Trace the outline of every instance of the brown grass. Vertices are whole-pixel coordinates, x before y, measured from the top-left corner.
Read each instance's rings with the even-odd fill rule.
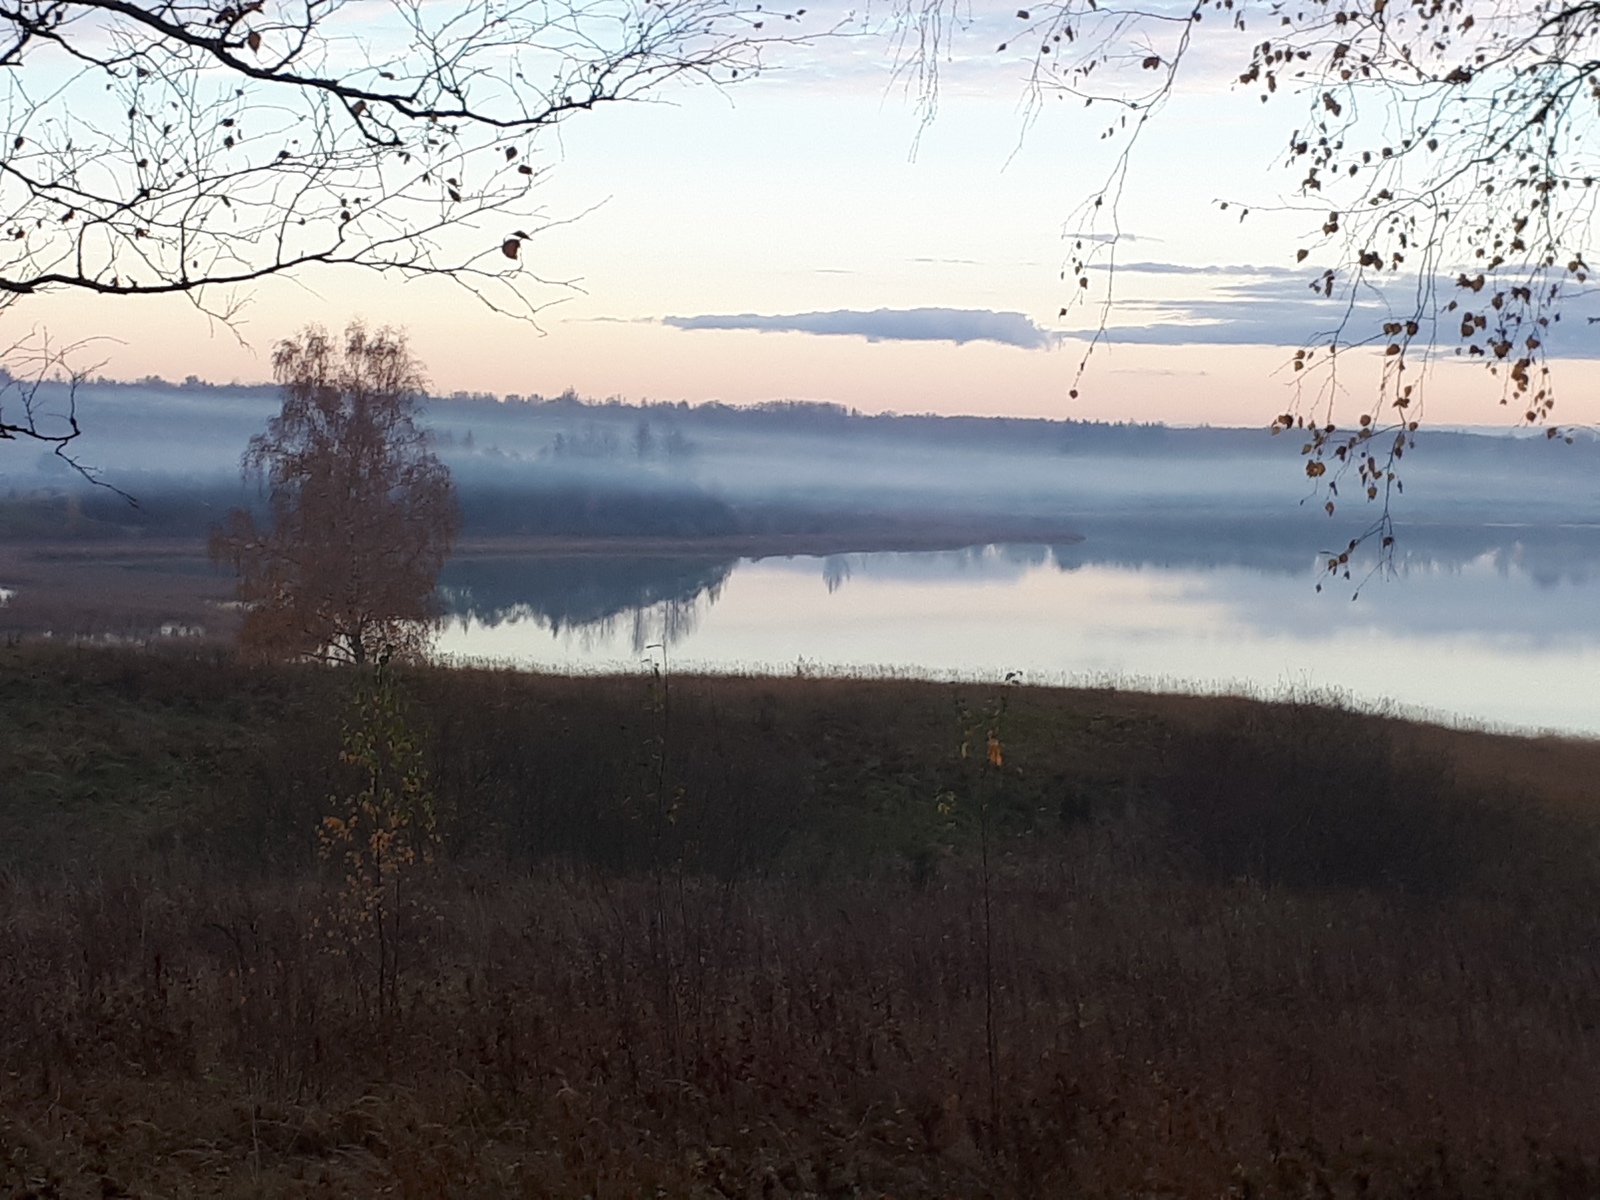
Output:
[[[0,585],[16,592],[0,610],[0,630],[9,638],[45,635],[65,639],[146,642],[175,636],[225,642],[238,625],[237,615],[222,605],[234,596],[234,582],[211,567],[202,546],[188,540],[125,540],[113,542],[0,542]]]
[[[1392,725],[1325,710],[1039,690],[1012,693],[1003,778],[958,757],[958,698],[948,686],[854,681],[681,680],[666,729],[640,682],[441,672],[410,677],[414,724],[426,732],[452,852],[407,881],[398,1005],[378,1009],[367,945],[325,932],[341,884],[316,857],[313,818],[341,785],[336,752],[346,684],[338,672],[245,670],[228,661],[12,650],[0,662],[0,768],[13,784],[3,819],[11,866],[0,889],[0,1187],[15,1195],[787,1196],[1591,1196],[1600,1190],[1600,960],[1594,793],[1504,783],[1494,765],[1527,763],[1519,743]],[[997,1095],[988,1095],[979,874],[970,813],[977,787],[993,788]],[[677,800],[670,822],[652,817],[653,777]],[[1548,752],[1585,764],[1595,748],[1562,743]],[[939,794],[957,796],[954,819],[937,814]]]

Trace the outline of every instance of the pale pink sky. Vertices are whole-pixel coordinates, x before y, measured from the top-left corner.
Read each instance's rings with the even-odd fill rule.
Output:
[[[787,70],[730,91],[676,91],[669,102],[586,114],[547,146],[544,216],[564,222],[541,233],[523,251],[530,268],[557,284],[535,290],[547,307],[535,327],[486,311],[469,295],[441,281],[408,284],[363,273],[312,273],[255,287],[237,331],[215,325],[184,301],[98,300],[59,295],[27,300],[6,312],[13,331],[44,327],[57,339],[101,338],[79,356],[114,377],[265,379],[271,344],[311,320],[335,327],[354,317],[406,327],[437,391],[554,394],[569,386],[593,397],[745,402],[782,398],[835,401],[863,409],[1263,425],[1289,404],[1286,363],[1296,339],[1316,332],[1315,315],[1301,314],[1294,254],[1313,219],[1304,211],[1259,215],[1242,224],[1219,198],[1270,206],[1293,182],[1276,166],[1286,127],[1298,114],[1203,77],[1173,103],[1137,151],[1123,206],[1123,261],[1149,268],[1119,277],[1111,325],[1231,320],[1239,302],[1281,345],[1102,345],[1071,400],[1081,342],[1026,348],[989,341],[880,341],[808,333],[670,328],[663,317],[936,309],[1017,313],[1048,336],[1094,326],[1093,311],[1056,315],[1070,289],[1060,279],[1071,211],[1107,167],[1088,118],[1078,110],[1046,110],[1029,126],[1023,116],[1020,66],[980,55],[948,64],[939,116],[920,136],[916,105],[892,84],[880,42],[795,52]],[[1492,424],[1506,419],[1493,390],[1471,373],[1444,370],[1431,383],[1428,416],[1438,422]],[[1593,371],[1583,361],[1559,366],[1565,420],[1600,418]],[[1218,264],[1253,265],[1261,274],[1187,275],[1160,270]],[[1343,383],[1364,400],[1363,365],[1351,359]]]

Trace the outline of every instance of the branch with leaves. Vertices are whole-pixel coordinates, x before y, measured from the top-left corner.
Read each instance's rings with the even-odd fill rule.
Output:
[[[1370,537],[1394,544],[1388,504],[1400,487],[1398,467],[1422,422],[1424,382],[1434,361],[1458,358],[1483,365],[1518,419],[1559,438],[1548,347],[1568,301],[1588,284],[1594,252],[1600,149],[1600,4],[1564,0],[1312,0],[1299,6],[1232,0],[1177,4],[1052,0],[1016,12],[1013,31],[998,48],[1026,47],[1032,97],[1067,96],[1111,112],[1100,137],[1119,142],[1112,168],[1072,216],[1066,313],[1093,297],[1091,269],[1104,268],[1109,278],[1089,352],[1104,338],[1112,309],[1116,251],[1124,236],[1117,216],[1132,153],[1144,128],[1168,103],[1203,34],[1221,54],[1239,55],[1235,86],[1273,104],[1290,96],[1307,107],[1285,139],[1293,186],[1277,207],[1307,214],[1307,238],[1294,254],[1313,293],[1344,300],[1342,319],[1301,346],[1288,365],[1298,381],[1293,405],[1272,422],[1275,432],[1303,432],[1306,472],[1332,513],[1347,482],[1382,510],[1368,530],[1326,561],[1330,571],[1348,573],[1351,552]],[[902,41],[927,95],[937,85],[934,60],[962,12],[941,0],[906,0],[898,7]],[[1336,410],[1339,361],[1350,351],[1374,351],[1382,361],[1381,380],[1347,424]],[[1365,312],[1374,304],[1383,314],[1369,324]]]
[[[345,725],[339,758],[357,784],[349,794],[329,796],[334,812],[324,817],[319,828],[319,853],[343,870],[343,883],[324,927],[336,951],[350,958],[362,991],[370,975],[378,1014],[390,1013],[398,1004],[407,914],[415,916],[416,903],[403,888],[418,871],[432,863],[440,845],[439,817],[420,733],[386,658],[379,661],[370,678],[358,681],[351,717]]]

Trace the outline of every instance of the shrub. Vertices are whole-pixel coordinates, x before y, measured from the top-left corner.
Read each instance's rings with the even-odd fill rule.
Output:
[[[1451,892],[1477,876],[1501,819],[1492,807],[1456,784],[1450,765],[1441,758],[1397,753],[1389,727],[1371,717],[1336,708],[1293,704],[1244,708],[1231,723],[1173,736],[1166,793],[1171,835],[1193,863],[1214,876],[1249,879],[1264,886],[1390,888],[1417,893]]]

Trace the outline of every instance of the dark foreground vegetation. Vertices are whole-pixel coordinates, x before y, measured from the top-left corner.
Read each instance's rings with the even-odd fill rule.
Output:
[[[25,647],[0,650],[0,1194],[24,1196],[928,1196],[1591,1196],[1600,1191],[1600,867],[1600,745],[1502,738],[1403,725],[1313,706],[885,681],[714,679],[557,679],[507,673],[416,671],[399,679],[406,707],[378,739],[426,763],[439,844],[397,873],[385,912],[352,913],[344,863],[324,857],[325,820],[361,789],[349,731],[363,729],[347,671],[251,668],[212,658]]]

